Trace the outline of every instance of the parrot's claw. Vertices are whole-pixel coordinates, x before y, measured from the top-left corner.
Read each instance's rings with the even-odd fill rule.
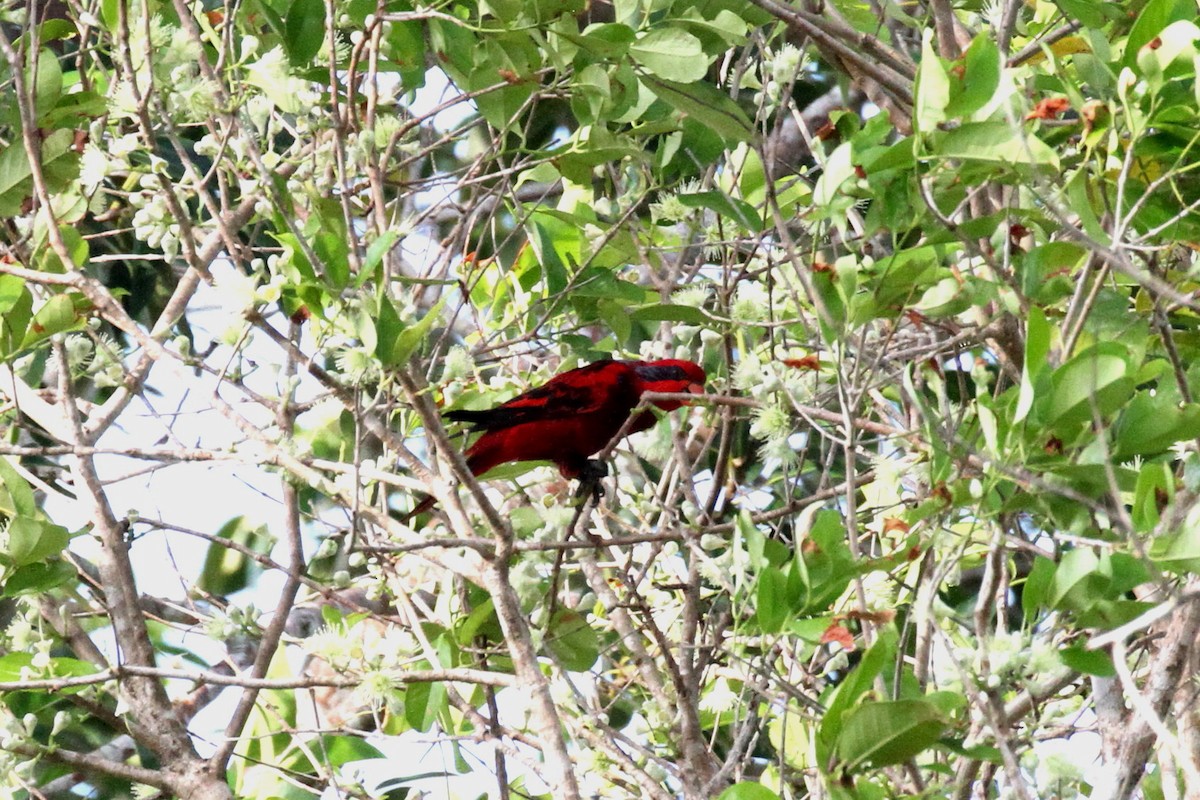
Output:
[[[602,481],[609,473],[608,467],[605,462],[594,459],[590,459],[585,462],[585,466],[578,476],[579,483],[575,496],[578,500],[590,496],[595,503],[599,503],[605,492]]]

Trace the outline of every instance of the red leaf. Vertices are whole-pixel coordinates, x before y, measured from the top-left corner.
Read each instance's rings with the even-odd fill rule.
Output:
[[[823,633],[820,640],[820,644],[837,643],[844,649],[848,651],[853,651],[855,647],[854,639],[852,634],[848,629],[841,625],[837,624],[833,624],[826,629]]]
[[[1027,121],[1037,119],[1054,119],[1070,108],[1070,102],[1068,98],[1064,97],[1058,97],[1054,98],[1046,98],[1038,102],[1036,106],[1023,118]]]
[[[870,622],[876,624],[885,624],[890,622],[896,617],[896,612],[891,609],[886,609],[875,611],[862,611],[852,610],[845,617],[851,619]]]
[[[820,369],[820,362],[818,356],[811,354],[798,359],[783,359],[782,364],[796,369],[811,370],[815,371]]]

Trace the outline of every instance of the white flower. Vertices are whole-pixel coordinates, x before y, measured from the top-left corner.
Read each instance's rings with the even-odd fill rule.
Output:
[[[794,80],[804,61],[804,53],[800,49],[789,43],[780,48],[776,53],[771,63],[771,71],[774,82],[787,83]]]
[[[202,55],[200,43],[182,28],[172,28],[170,39],[160,57],[163,64],[171,66],[188,65],[198,69],[197,65]]]
[[[90,141],[85,148],[80,160],[80,180],[86,192],[93,192],[109,173],[110,165],[109,159],[104,150]]]
[[[658,360],[666,357],[666,347],[665,343],[655,340],[641,342],[639,349],[639,357],[644,360]]]
[[[140,143],[137,134],[129,133],[113,139],[108,143],[107,150],[110,157],[123,159],[139,149]]]
[[[745,352],[735,367],[732,377],[735,387],[741,392],[756,397],[762,393],[763,379],[763,368],[761,360],[755,352]]]
[[[736,708],[742,700],[737,693],[732,690],[727,679],[722,677],[717,679],[703,695],[700,701],[700,709],[715,714],[719,714]]]
[[[108,105],[110,110],[119,116],[131,118],[136,116],[138,109],[138,104],[131,85],[128,81],[119,81],[112,84],[108,96]]]
[[[743,282],[738,285],[737,292],[731,310],[731,315],[735,321],[748,322],[754,322],[767,319],[769,315],[771,300],[770,296],[765,287],[757,282]]]
[[[1040,790],[1041,796],[1052,796],[1061,798],[1078,796],[1078,792],[1072,789],[1084,778],[1079,764],[1075,763],[1064,753],[1049,753],[1038,757],[1034,772],[1036,782]]]
[[[752,411],[753,420],[750,429],[750,434],[756,438],[768,440],[788,437],[793,432],[793,424],[789,413],[780,405],[772,404]]]
[[[680,201],[677,194],[669,193],[660,196],[660,201],[651,204],[650,208],[652,221],[657,224],[668,223],[677,223],[686,219],[693,213],[693,209],[686,206]]]
[[[312,112],[317,96],[308,82],[291,75],[282,46],[277,46],[263,55],[256,61],[247,65],[247,82],[262,89],[268,99],[279,109],[289,113],[300,113],[307,110]]]
[[[521,601],[523,607],[529,608],[544,597],[545,585],[545,580],[539,564],[535,559],[527,557],[518,562],[510,569],[510,580],[513,587]]]
[[[868,608],[879,609],[886,609],[894,607],[896,602],[896,585],[888,573],[881,571],[875,571],[869,573],[862,578],[861,584]]]
[[[256,301],[256,279],[252,276],[235,269],[225,271],[216,279],[215,284],[217,291],[223,300],[223,305],[230,310],[243,311],[255,308]]]
[[[43,649],[39,648],[33,655],[31,666],[38,670],[46,670],[50,668],[52,661],[50,654]]]
[[[708,285],[701,283],[697,284],[693,283],[686,286],[676,291],[672,297],[672,302],[678,305],[686,306],[696,308],[702,308],[707,300],[708,294]]]
[[[17,617],[10,624],[6,632],[12,651],[28,651],[38,639],[37,631],[27,618]]]
[[[456,345],[448,351],[443,361],[443,381],[448,381],[460,378],[467,378],[472,374],[474,365],[471,357],[464,347]]]
[[[361,347],[346,347],[338,352],[336,359],[338,369],[352,384],[358,384],[366,382],[374,378],[378,372],[378,362],[373,353]]]
[[[360,702],[374,710],[378,710],[387,704],[400,698],[400,690],[403,684],[399,681],[397,676],[392,670],[369,670],[363,674],[362,681],[355,690],[354,695]]]

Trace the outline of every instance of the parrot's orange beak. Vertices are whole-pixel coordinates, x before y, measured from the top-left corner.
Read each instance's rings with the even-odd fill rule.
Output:
[[[693,382],[687,385],[685,392],[693,394],[704,394],[704,387],[702,384]],[[688,401],[681,401],[681,405],[685,406],[689,406],[692,404]]]

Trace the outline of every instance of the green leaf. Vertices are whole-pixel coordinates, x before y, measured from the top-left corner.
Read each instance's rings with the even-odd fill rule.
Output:
[[[1107,558],[1098,557],[1090,547],[1079,547],[1065,553],[1055,572],[1050,594],[1050,607],[1084,612],[1100,599],[1106,597],[1111,581],[1111,571]]]
[[[82,236],[76,228],[64,226],[61,231],[61,236],[70,261],[77,268],[83,268],[87,266],[90,255],[90,249],[87,241]],[[66,272],[66,267],[54,247],[46,247],[37,262],[38,270],[47,272],[62,273]]]
[[[1111,554],[1110,563],[1110,593],[1115,596],[1125,594],[1144,584],[1154,580],[1146,562],[1139,556],[1129,553],[1117,551]]]
[[[444,292],[436,304],[416,323],[402,330],[389,341],[385,339],[383,331],[378,332],[379,338],[377,352],[384,367],[393,367],[405,364],[421,344],[432,328],[441,319],[447,296]],[[381,307],[381,318],[383,315],[383,306],[390,305],[391,301],[385,298]]]
[[[762,217],[752,205],[743,200],[732,197],[720,191],[712,191],[683,194],[678,195],[679,203],[690,208],[706,208],[721,216],[732,220],[744,229],[753,233],[761,232],[763,228]]]
[[[895,701],[867,703],[852,710],[845,715],[835,748],[837,756],[845,765],[845,770],[851,772],[863,766],[880,767],[904,762],[937,743],[948,724],[936,707],[923,700],[900,700]]]
[[[74,298],[69,294],[58,294],[53,296],[35,313],[21,348],[30,347],[56,334],[78,329],[83,326],[85,319],[76,309]]]
[[[1095,2],[1095,0],[1054,0],[1055,4],[1068,16],[1078,21],[1088,28],[1100,28],[1110,19],[1120,15],[1120,5],[1102,2]]]
[[[61,94],[63,86],[63,73],[56,54],[48,49],[44,49],[39,52],[36,67],[36,76],[33,83],[35,98],[35,106],[39,119],[43,117],[52,109],[57,102]]]
[[[695,35],[676,27],[666,27],[652,30],[637,39],[629,48],[629,53],[636,63],[652,74],[665,80],[689,83],[700,80],[706,75],[709,58],[704,54],[702,44]]]
[[[1149,455],[1163,452],[1176,442],[1200,438],[1200,405],[1193,403],[1181,406],[1167,396],[1157,395],[1147,391],[1141,391],[1136,393],[1122,412],[1114,430],[1114,458],[1123,459],[1136,455]]]
[[[1152,561],[1164,570],[1175,573],[1200,573],[1200,529],[1194,514],[1189,514],[1180,533],[1158,538],[1152,543],[1149,554]]]
[[[749,118],[737,103],[713,86],[703,82],[687,84],[645,75],[643,81],[652,92],[665,102],[726,139],[737,141],[750,141],[754,136],[754,128]]]
[[[216,540],[210,543],[197,585],[208,594],[225,596],[247,588],[261,569],[257,561],[244,551],[265,555],[270,554],[275,542],[264,525],[251,525],[243,516],[237,516],[224,523],[215,533]],[[226,546],[225,541],[237,545],[237,549]]]
[[[595,123],[612,100],[612,91],[608,72],[598,64],[589,64],[575,74],[572,83],[573,92],[571,98],[572,111],[583,126]]]
[[[790,614],[787,587],[787,577],[780,569],[769,567],[760,571],[757,578],[756,605],[756,613],[761,629],[767,633],[777,633],[782,629]]]
[[[384,754],[374,746],[360,736],[338,735],[321,735],[319,744],[310,745],[323,756],[326,762],[333,766],[339,766],[353,761],[357,761],[386,758]]]
[[[840,517],[836,512],[826,510],[818,513],[800,555],[804,565],[797,565],[797,579],[808,592],[807,605],[800,610],[818,614],[844,592],[849,583],[858,573],[858,567],[845,540],[845,530]]]
[[[925,133],[933,132],[946,118],[946,107],[950,98],[950,81],[944,66],[933,45],[933,30],[927,27],[924,32],[921,61],[918,67],[915,88],[914,122],[918,131]]]
[[[32,666],[33,653],[15,652],[0,656],[0,681],[8,683],[22,680],[22,671]]]
[[[1001,75],[1001,56],[992,35],[986,32],[978,34],[963,56],[964,69],[962,80],[954,83],[951,96],[944,110],[946,117],[951,118],[969,116],[989,103],[998,89]]]
[[[8,314],[21,302],[21,298],[27,294],[24,278],[9,274],[0,274],[0,314]]]
[[[325,41],[325,5],[323,0],[293,0],[286,14],[284,43],[286,51],[292,64],[299,66],[308,66],[320,50]]]
[[[1026,254],[1020,263],[1021,283],[1022,291],[1032,297],[1037,297],[1049,277],[1054,273],[1073,273],[1075,268],[1081,263],[1087,252],[1082,246],[1072,242],[1054,241],[1035,247]]]
[[[959,280],[952,276],[947,276],[928,288],[913,307],[928,317],[937,318],[957,314],[970,305],[970,298],[963,295],[964,287]]]
[[[1088,178],[1088,170],[1076,170],[1067,181],[1067,202],[1073,213],[1079,217],[1081,228],[1093,239],[1103,245],[1111,244],[1111,238],[1105,226],[1100,221],[1096,208],[1108,202],[1099,197],[1102,193]],[[1105,208],[1102,213],[1107,214],[1109,210]]]
[[[31,178],[32,173],[23,142],[18,138],[0,153],[0,216],[15,216],[20,210],[22,203],[30,196],[32,187]],[[77,157],[71,150],[73,139],[73,132],[65,129],[56,129],[43,140],[41,147],[41,161],[44,168],[65,157]]]
[[[1035,621],[1039,611],[1049,608],[1049,593],[1053,584],[1057,565],[1052,560],[1040,556],[1035,558],[1033,566],[1029,574],[1026,578],[1024,587],[1022,591],[1022,604],[1024,611],[1025,622],[1029,624]]]
[[[57,656],[51,659],[51,671],[54,675],[62,677],[79,677],[93,675],[99,671],[97,666],[84,660],[62,656]]]
[[[1128,37],[1122,65],[1126,67],[1133,67],[1137,62],[1138,55],[1142,48],[1161,33],[1171,23],[1182,20],[1196,20],[1196,5],[1194,0],[1149,0],[1137,15]],[[1094,5],[1103,6],[1107,4],[1100,3]]]
[[[816,767],[812,757],[811,737],[814,725],[807,712],[800,711],[795,702],[790,702],[781,709],[776,709],[771,716],[767,725],[767,733],[770,744],[787,765],[795,769],[802,770]]]
[[[597,634],[588,624],[584,616],[570,609],[560,609],[551,620],[545,641],[546,648],[557,659],[564,669],[574,672],[583,672],[589,670],[599,656],[600,644]]]
[[[405,327],[392,301],[388,296],[384,295],[380,299],[379,312],[374,321],[375,333],[375,353],[383,366],[396,366],[392,360],[391,355]]]
[[[542,272],[546,290],[550,294],[556,294],[565,290],[569,277],[566,258],[574,259],[574,263],[579,263],[578,237],[578,226],[544,213],[531,218],[526,227],[529,232],[530,251],[535,255]]]
[[[1191,20],[1178,20],[1166,26],[1153,41],[1156,47],[1144,46],[1138,53],[1137,62],[1139,67],[1155,89],[1160,88],[1169,70],[1171,77],[1180,77],[1177,70],[1173,69],[1175,62],[1180,62],[1187,76],[1194,77],[1197,40],[1200,40],[1200,28]]]
[[[1169,503],[1174,493],[1174,477],[1169,466],[1164,463],[1150,462],[1143,464],[1139,472],[1131,516],[1137,530],[1143,533],[1150,533],[1160,522],[1159,506]]]
[[[632,321],[629,316],[627,309],[623,304],[607,299],[600,299],[596,304],[596,310],[599,317],[608,327],[612,332],[618,344],[622,344],[629,341],[632,335]]]
[[[718,796],[716,800],[779,800],[779,795],[760,783],[740,782],[727,788]]]
[[[8,546],[4,553],[16,567],[43,561],[62,553],[69,541],[69,533],[64,527],[26,516],[19,516],[10,520],[7,528]]]
[[[349,260],[349,247],[345,236],[327,231],[321,231],[312,239],[312,248],[324,270],[324,274],[333,290],[340,291],[350,283]]]
[[[957,755],[972,759],[989,762],[998,765],[1003,764],[1003,757],[1001,752],[998,748],[988,745],[977,745],[965,748],[963,740],[944,737],[938,741],[942,747]]]
[[[704,45],[709,51],[720,50],[741,45],[749,32],[751,24],[747,18],[726,8],[721,9],[711,20],[707,19],[695,8],[686,8],[673,22],[692,31],[701,38]]]
[[[6,457],[0,456],[0,477],[12,502],[12,507],[0,509],[9,516],[36,517],[39,513],[33,491],[30,485],[24,477],[20,475]]]
[[[1036,397],[1036,379],[1046,365],[1050,346],[1051,331],[1044,312],[1039,306],[1032,306],[1026,325],[1027,331],[1025,345],[1025,355],[1018,400],[1013,419],[1014,425],[1025,419],[1032,408]]]
[[[61,96],[55,106],[42,117],[41,124],[47,128],[64,128],[75,129],[87,127],[91,120],[104,115],[109,110],[105,98],[91,91],[72,91],[71,93]]]
[[[1051,391],[1045,401],[1042,417],[1060,433],[1092,418],[1093,412],[1103,418],[1113,413],[1127,401],[1136,386],[1129,365],[1129,352],[1123,345],[1116,342],[1102,342],[1081,353],[1056,370],[1051,379]]]
[[[712,323],[712,319],[700,308],[676,304],[664,303],[658,303],[631,310],[629,313],[632,320],[642,322],[665,321],[673,321],[687,324],[708,325]]]
[[[442,682],[434,683],[409,683],[405,691],[404,702],[404,715],[406,720],[413,729],[424,732],[429,730],[447,704],[446,689]]]
[[[856,174],[856,170],[852,160],[852,145],[848,141],[838,146],[829,156],[824,165],[822,173],[813,190],[813,202],[818,206],[824,207],[832,204],[838,196],[846,182],[854,178]]]
[[[1068,667],[1081,673],[1103,677],[1113,677],[1116,673],[1110,654],[1102,650],[1089,650],[1081,643],[1074,643],[1059,650],[1058,654],[1062,663]]]
[[[71,19],[48,19],[39,26],[38,40],[43,43],[72,38],[77,35],[78,29]]]
[[[521,19],[534,24],[545,24],[564,15],[574,15],[584,11],[587,6],[587,0],[521,0],[517,3],[523,13]]]
[[[387,254],[391,251],[401,236],[397,230],[387,230],[370,244],[367,250],[361,271],[357,277],[356,286],[361,288],[368,280],[380,280],[379,268]]]
[[[454,632],[455,639],[459,645],[466,646],[472,644],[476,638],[481,635],[494,640],[503,640],[503,635],[500,629],[498,618],[495,613],[493,601],[489,598],[476,604],[466,618],[459,620]]]
[[[1004,165],[1023,165],[1042,166],[1057,169],[1059,165],[1057,153],[1040,139],[1006,122],[995,121],[965,123],[930,140],[931,152],[940,157]]]
[[[33,297],[22,279],[9,275],[2,275],[0,279],[0,357],[6,358],[16,353],[24,339],[33,314]]]
[[[23,595],[37,595],[66,584],[77,577],[77,572],[71,564],[61,559],[54,559],[49,561],[32,563],[17,568],[11,571],[3,584],[2,592],[3,596],[12,597]]]
[[[834,691],[827,702],[827,709],[818,729],[818,760],[824,763],[831,756],[843,729],[843,718],[872,687],[876,678],[895,657],[898,636],[893,628],[887,627],[880,630],[876,641],[863,655],[857,666],[849,672],[845,679]]]
[[[642,287],[629,281],[618,278],[610,268],[589,267],[576,275],[571,294],[576,298],[602,298],[616,300],[628,303],[641,303],[647,299],[647,291]]]
[[[626,55],[636,38],[636,32],[627,25],[618,23],[594,23],[586,28],[582,35],[576,34],[569,31],[563,31],[558,34],[600,59],[616,61]]]

